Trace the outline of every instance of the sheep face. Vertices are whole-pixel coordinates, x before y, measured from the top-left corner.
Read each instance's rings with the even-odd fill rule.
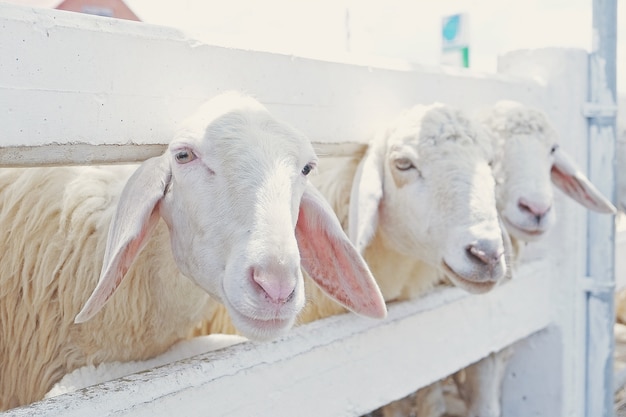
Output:
[[[495,205],[495,182],[489,166],[493,151],[489,137],[477,126],[471,122],[458,111],[442,105],[428,107],[418,106],[406,113],[381,137],[375,139],[358,169],[351,202],[363,206],[350,212],[350,234],[361,250],[369,243],[377,224],[378,231],[388,246],[401,253],[428,263],[441,271],[455,284],[471,292],[483,292],[490,289],[505,276],[507,269],[504,256],[504,243]]]
[[[554,197],[553,184],[562,190],[565,194],[589,209],[603,213],[615,213],[615,207],[595,188],[567,154],[558,144],[556,131],[542,112],[513,101],[499,101],[483,118],[483,123],[493,134],[498,152],[494,172],[498,182],[497,191],[497,205],[503,222],[511,235],[523,241],[531,241],[536,240],[545,234],[555,222]]]
[[[172,179],[159,209],[169,227],[174,257],[182,273],[226,305],[236,325],[243,333],[263,338],[290,327],[304,303],[303,279],[300,267],[300,255],[294,231],[299,212],[299,205],[307,183],[306,176],[316,164],[316,156],[308,140],[296,132],[273,120],[266,111],[260,110],[227,113],[208,123],[201,123],[201,129],[184,132],[170,145],[167,157],[172,168]],[[220,281],[213,278],[223,276]]]
[[[551,180],[551,168],[554,163],[554,154],[557,149],[556,142],[540,133],[533,135],[516,135],[507,139],[506,145],[502,149],[501,162],[495,166],[495,174],[499,181],[497,189],[497,196],[498,208],[503,222],[511,235],[521,240],[528,241],[536,240],[552,227],[555,221],[555,213],[553,209],[554,195]]]
[[[290,127],[273,119],[265,108],[253,99],[227,95],[210,101],[186,122],[163,156],[144,162],[126,185],[111,228],[103,270],[98,287],[77,318],[78,322],[86,320],[102,306],[114,291],[160,215],[168,225],[173,256],[180,271],[213,297],[224,303],[235,325],[243,335],[255,339],[275,338],[291,327],[304,303],[304,290],[301,263],[314,280],[334,298],[352,310],[368,316],[383,317],[386,313],[383,299],[367,266],[344,234],[333,212],[306,179],[316,163],[316,156],[308,139]]]

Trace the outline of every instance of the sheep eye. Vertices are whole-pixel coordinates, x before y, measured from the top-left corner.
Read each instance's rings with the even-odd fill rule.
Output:
[[[550,151],[550,154],[554,154],[558,148],[559,146],[560,145],[557,144],[553,145]]]
[[[302,172],[303,175],[306,176],[313,170],[313,165],[310,163],[305,165],[301,172]]]
[[[415,167],[411,161],[409,159],[405,158],[399,158],[401,159],[396,159],[394,162],[395,166],[398,170],[405,171]]]
[[[177,162],[181,164],[185,164],[190,162],[196,159],[196,155],[192,152],[188,150],[181,150],[175,154],[175,158]]]

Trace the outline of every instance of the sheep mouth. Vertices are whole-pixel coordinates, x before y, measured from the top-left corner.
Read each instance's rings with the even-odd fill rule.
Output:
[[[534,238],[538,238],[542,236],[546,231],[545,229],[535,228],[531,229],[519,226],[507,218],[503,216],[502,218],[507,228],[508,229],[521,235],[525,237]]]
[[[230,314],[234,325],[242,335],[252,340],[263,341],[274,339],[282,335],[292,327],[295,321],[295,315],[287,317],[267,317],[269,318],[253,317],[244,313],[231,306],[227,305]]]
[[[486,293],[495,287],[498,281],[489,280],[485,281],[478,281],[471,279],[465,277],[457,273],[453,268],[449,266],[445,260],[442,260],[442,267],[444,272],[449,279],[457,286],[471,293],[476,294]]]
[[[294,320],[291,318],[271,318],[267,319],[255,318],[247,316],[242,314],[241,317],[246,321],[251,324],[265,329],[268,328],[276,328],[283,327],[291,321]]]

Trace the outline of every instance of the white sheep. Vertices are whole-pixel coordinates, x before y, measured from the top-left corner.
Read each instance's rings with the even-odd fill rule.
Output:
[[[480,113],[478,119],[493,137],[497,156],[492,160],[497,184],[497,208],[513,245],[512,265],[519,261],[521,247],[525,242],[537,240],[548,232],[555,220],[555,211],[553,207],[553,183],[572,198],[590,209],[604,213],[613,213],[615,208],[589,181],[558,144],[556,131],[542,112],[519,103],[510,101],[501,101],[492,107]],[[513,350],[509,347],[493,353],[454,375],[454,379],[447,379],[444,389],[448,392],[443,400],[435,385],[419,391],[414,395],[386,407],[381,411],[384,417],[394,416],[411,405],[416,416],[438,416],[444,413],[451,416],[492,417],[501,415],[500,403],[502,380]],[[424,398],[427,393],[431,395],[429,401],[417,401],[416,398]],[[453,389],[449,385],[453,381],[457,384]]]
[[[107,362],[145,360],[160,354],[185,337],[215,304],[208,297],[223,302],[240,333],[253,339],[269,339],[281,335],[291,327],[305,300],[300,266],[334,298],[356,312],[373,317],[385,317],[385,304],[366,264],[345,235],[331,209],[305,178],[318,160],[309,141],[301,133],[273,118],[257,100],[232,93],[210,100],[188,119],[162,156],[150,159],[138,166],[29,168],[0,170],[0,229],[5,234],[0,250],[0,410],[41,399],[60,378],[79,367]]]
[[[479,114],[478,119],[493,136],[496,144],[497,157],[494,161],[494,171],[497,183],[497,207],[503,223],[511,238],[514,249],[513,266],[519,261],[521,247],[527,242],[536,241],[547,234],[556,221],[553,185],[575,201],[587,208],[601,213],[614,214],[616,210],[612,203],[592,184],[558,142],[558,135],[548,118],[542,111],[514,101],[503,100]],[[502,381],[508,361],[512,354],[512,348],[505,348],[472,365],[466,369],[463,376],[456,375],[456,381],[468,408],[465,412],[451,415],[492,417],[501,416],[500,402]]]
[[[460,110],[441,104],[428,106],[418,105],[400,115],[370,143],[365,156],[355,165],[356,161],[321,173],[311,179],[330,203],[345,227],[347,222],[350,238],[364,255],[387,301],[413,298],[432,288],[444,276],[456,285],[472,293],[482,293],[491,289],[506,276],[505,242],[495,207],[494,179],[489,166],[494,154],[490,137]]]
[[[479,116],[481,122],[494,136],[499,154],[495,161],[494,172],[498,182],[497,191],[498,210],[505,226],[512,237],[524,242],[534,241],[545,235],[555,222],[556,214],[553,208],[554,198],[553,185],[560,189],[566,195],[587,208],[600,213],[613,214],[617,212],[615,206],[596,189],[558,142],[558,135],[545,114],[539,110],[514,101],[502,100]]]

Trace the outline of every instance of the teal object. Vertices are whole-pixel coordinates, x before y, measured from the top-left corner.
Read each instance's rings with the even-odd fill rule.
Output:
[[[442,32],[443,38],[447,41],[453,41],[457,36],[459,31],[460,19],[460,15],[452,15],[447,21],[443,27]]]
[[[469,68],[469,47],[463,47],[465,48],[461,48],[462,58],[462,67],[465,68]]]

